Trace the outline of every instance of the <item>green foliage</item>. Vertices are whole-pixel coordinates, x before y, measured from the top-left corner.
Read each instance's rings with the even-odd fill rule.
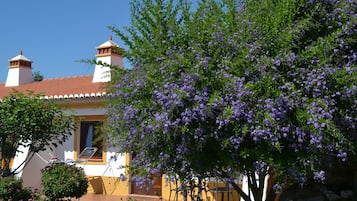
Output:
[[[68,197],[72,197],[79,198],[85,194],[86,194],[88,186],[88,181],[86,177],[82,168],[75,167],[74,165],[70,165],[63,163],[59,163],[51,166],[45,167],[47,168],[42,169],[42,178],[41,180],[43,188],[43,193],[51,200],[55,200],[61,198]]]
[[[22,181],[11,176],[0,179],[0,200],[8,200],[17,201],[28,200],[37,198],[37,196],[28,189],[22,187]]]
[[[44,76],[38,71],[37,71],[33,73],[33,77],[34,81],[39,82],[37,81],[42,81],[44,78]]]
[[[132,5],[132,26],[123,31],[110,27],[130,47],[124,54],[132,63],[132,70],[118,72],[112,79],[112,98],[108,111],[110,141],[122,151],[137,153],[130,166],[143,177],[155,173],[167,173],[179,176],[182,183],[192,178],[191,173],[203,177],[216,176],[230,182],[246,201],[250,199],[234,182],[232,170],[249,176],[250,187],[255,200],[262,200],[263,186],[257,185],[255,172],[258,176],[261,184],[268,172],[274,172],[277,184],[287,185],[293,182],[304,183],[311,179],[324,180],[326,168],[322,165],[334,159],[345,162],[354,157],[351,141],[356,140],[357,93],[356,82],[356,3],[352,1],[262,0],[203,0],[192,6],[189,1],[159,0],[135,0]]]
[[[6,97],[4,97],[0,103],[0,161],[4,160],[4,167],[2,165],[0,174],[4,177],[16,174],[18,170],[13,170],[11,173],[9,166],[11,161],[14,157],[20,146],[27,147],[29,148],[29,157],[22,163],[26,163],[30,159],[33,154],[47,149],[62,143],[67,140],[71,133],[73,126],[73,121],[71,116],[60,109],[58,105],[52,100],[48,100],[41,98],[41,94],[36,94],[29,92],[26,94],[14,91]]]

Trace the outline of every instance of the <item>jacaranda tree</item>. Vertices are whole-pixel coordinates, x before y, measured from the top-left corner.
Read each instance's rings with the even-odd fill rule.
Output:
[[[130,47],[124,54],[132,64],[132,70],[116,70],[111,91],[112,99],[108,107],[108,125],[110,142],[125,152],[134,153],[135,157],[130,164],[138,177],[156,174],[178,175],[184,185],[195,176],[200,180],[210,176],[216,176],[231,184],[244,200],[251,200],[234,181],[237,172],[247,175],[249,185],[255,200],[263,200],[264,178],[269,174],[275,177],[276,191],[293,182],[305,183],[309,178],[323,181],[332,160],[349,161],[353,152],[356,138],[357,107],[356,36],[356,2],[345,0],[306,1],[302,0],[205,0],[190,2],[183,0],[133,0],[132,5],[132,26],[122,30],[110,27]]]
[[[41,98],[41,94],[36,94],[32,92],[25,94],[15,91],[0,100],[0,159],[3,163],[0,169],[1,170],[0,175],[2,177],[12,176],[18,173],[21,169],[10,169],[10,163],[20,151],[20,147],[28,147],[29,151],[28,157],[23,162],[24,165],[31,159],[34,154],[61,144],[71,135],[71,131],[73,128],[73,120],[71,116],[60,109],[56,102],[53,100],[48,100]]]

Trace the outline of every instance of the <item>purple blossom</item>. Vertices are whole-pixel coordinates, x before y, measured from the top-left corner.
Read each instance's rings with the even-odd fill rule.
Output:
[[[118,146],[123,151],[134,151],[138,154],[131,164],[135,167],[146,167],[142,170],[151,173],[157,173],[163,170],[180,175],[180,179],[188,179],[188,172],[199,174],[221,173],[227,166],[234,170],[244,167],[250,167],[249,171],[265,171],[269,164],[280,173],[294,177],[297,182],[304,183],[312,171],[314,179],[323,180],[326,172],[319,170],[322,160],[330,161],[333,157],[345,162],[352,147],[350,141],[356,139],[357,107],[356,95],[357,89],[355,82],[357,53],[354,40],[350,40],[356,33],[355,21],[351,20],[355,15],[356,4],[326,0],[326,7],[322,4],[312,12],[318,2],[314,1],[307,1],[299,8],[309,13],[320,30],[315,34],[311,34],[313,27],[305,26],[300,18],[304,13],[294,16],[294,21],[287,27],[278,27],[276,33],[269,33],[255,22],[236,21],[250,30],[228,30],[226,23],[217,23],[209,26],[195,27],[199,40],[189,34],[177,32],[172,29],[161,33],[157,42],[151,35],[152,41],[146,45],[153,49],[144,49],[145,55],[137,45],[133,51],[138,53],[133,56],[134,68],[118,80],[111,94],[112,103],[108,107],[111,143]],[[206,160],[213,155],[217,162],[213,164]],[[220,166],[227,158],[232,159],[231,163]],[[276,178],[280,182],[288,178]],[[205,9],[203,15],[211,10]],[[160,47],[156,43],[165,43]],[[208,16],[199,16],[203,19]]]
[[[325,171],[320,170],[322,171],[318,172],[314,172],[313,180],[314,179],[315,180],[324,181],[326,179],[325,176]]]
[[[345,152],[340,152],[342,153],[338,153],[337,156],[341,161],[346,161],[347,159],[347,153]]]

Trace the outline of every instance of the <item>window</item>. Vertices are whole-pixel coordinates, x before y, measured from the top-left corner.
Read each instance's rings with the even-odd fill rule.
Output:
[[[99,126],[101,126],[103,122],[99,121],[84,121],[80,122],[80,149],[78,153],[80,154],[87,147],[95,147],[98,149],[91,159],[98,160],[98,159],[102,160],[103,154],[104,141],[104,137],[100,132]]]

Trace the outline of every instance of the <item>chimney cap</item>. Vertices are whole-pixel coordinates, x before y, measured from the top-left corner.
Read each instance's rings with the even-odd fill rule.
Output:
[[[16,61],[20,60],[32,62],[32,61],[24,56],[23,57],[23,53],[21,49],[19,55],[16,56],[9,60],[10,61]]]
[[[120,47],[118,44],[116,44],[113,40],[112,41],[110,36],[109,40],[102,44],[98,46],[97,45],[97,49],[106,48],[113,47],[117,47],[115,48]]]

